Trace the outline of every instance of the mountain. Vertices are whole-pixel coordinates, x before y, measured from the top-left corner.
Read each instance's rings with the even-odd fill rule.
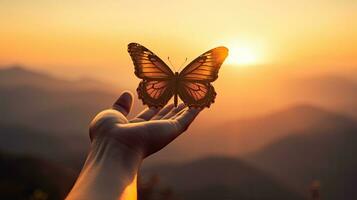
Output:
[[[94,87],[92,88],[88,87],[88,83],[83,85],[79,82],[62,80],[55,78],[43,73],[34,72],[18,67],[13,67],[0,70],[0,111],[4,117],[0,118],[0,123],[17,124],[22,124],[42,131],[51,132],[54,134],[75,134],[82,135],[84,131],[87,132],[88,125],[92,117],[99,111],[110,106],[114,101],[118,94],[108,92],[110,86],[104,87],[100,90]]]
[[[302,193],[306,192],[307,187],[315,180],[321,182],[321,192],[323,199],[357,199],[357,194],[355,187],[357,180],[357,160],[355,159],[357,152],[357,122],[352,119],[338,115],[328,115],[324,120],[307,130],[298,131],[287,136],[275,142],[256,152],[246,156],[246,160],[255,166],[271,174],[279,180],[284,182],[293,187],[298,191]]]
[[[217,126],[208,126],[206,121],[198,121],[188,131],[162,151],[145,161],[147,168],[143,170],[143,175],[158,174],[163,185],[168,185],[184,199],[223,199],[237,199],[299,199],[300,196],[282,186],[281,181],[302,194],[306,194],[306,189],[312,180],[320,180],[323,197],[329,199],[357,199],[354,189],[357,165],[355,161],[357,124],[353,118],[356,90],[352,80],[325,78],[310,80],[309,84],[300,86],[299,105],[295,105],[258,117],[232,120]],[[10,152],[39,157],[40,162],[60,167],[66,166],[78,170],[84,159],[89,144],[88,133],[88,125],[92,117],[101,110],[111,106],[121,90],[117,90],[109,85],[91,80],[68,81],[42,73],[30,71],[22,67],[13,67],[0,70],[0,149]],[[162,162],[167,160],[183,162],[179,164],[157,165],[158,161]],[[221,156],[244,157],[246,162]],[[217,155],[217,157],[197,160],[199,157]],[[22,167],[31,166],[31,162],[24,162]],[[142,108],[137,100],[136,110]],[[10,167],[3,170],[10,172],[14,168]],[[273,178],[266,174],[273,174]],[[147,167],[150,162],[152,167]]]
[[[0,153],[0,199],[11,199],[15,200],[26,199],[48,199],[59,200],[64,198],[71,188],[75,179],[75,175],[72,171],[47,161],[27,156],[22,156],[5,153]]]
[[[211,157],[179,165],[170,164],[152,167],[141,171],[143,179],[155,174],[156,180],[150,187],[151,192],[143,193],[143,190],[148,187],[139,180],[139,192],[141,200],[146,200],[153,199],[153,195],[159,200],[164,200],[167,193],[177,199],[202,199],[209,200],[221,199],[262,200],[285,199],[302,199],[301,197],[272,179],[261,171],[256,169],[237,159],[224,157]],[[71,188],[76,178],[76,173],[66,168],[61,167],[57,164],[30,156],[22,156],[2,152],[0,155],[0,199],[64,199]]]
[[[321,107],[334,111],[343,113],[353,117],[357,119],[357,82],[355,78],[348,77],[335,75],[326,75],[322,76],[317,76],[305,78],[301,78],[296,80],[292,80],[287,86],[287,93],[290,98],[296,99],[297,102],[302,102],[320,106]]]
[[[19,65],[14,65],[0,68],[0,88],[14,88],[20,86],[20,87],[28,85],[29,86],[43,89],[52,90],[72,90],[76,91],[81,90],[95,90],[106,91],[110,93],[116,90],[114,87],[108,84],[92,79],[87,78],[83,78],[78,80],[67,80],[61,79],[51,75],[41,72],[27,69],[26,67]]]
[[[205,126],[193,126],[188,132],[184,134],[176,141],[162,152],[160,152],[151,159],[156,162],[159,160],[168,160],[183,161],[191,159],[196,159],[203,156],[216,155],[242,156],[258,150],[275,141],[292,134],[303,132],[310,133],[313,127],[319,126],[326,121],[326,118],[333,120],[341,115],[310,105],[304,105],[302,104],[285,108],[269,114],[254,118],[232,120],[221,125],[207,129]],[[328,123],[323,125],[327,127]]]
[[[107,84],[91,80],[74,81],[64,80],[44,73],[32,71],[20,66],[0,69],[0,110],[2,114],[0,118],[0,125],[8,131],[10,126],[14,127],[21,126],[30,132],[38,131],[43,135],[58,136],[58,141],[65,140],[64,144],[70,143],[81,148],[80,152],[85,152],[88,145],[88,124],[95,114],[101,110],[110,107],[121,91]],[[325,108],[321,108],[310,104],[302,103],[264,115],[245,119],[237,119],[225,122],[217,126],[210,126],[209,122],[200,120],[201,116],[193,123],[188,132],[182,135],[163,151],[149,159],[154,163],[158,161],[184,161],[196,159],[203,156],[214,155],[228,155],[233,156],[246,154],[257,150],[271,143],[288,135],[303,131],[309,132],[310,127],[314,127],[328,116],[337,115]],[[348,81],[344,84],[339,81],[333,81],[330,85],[341,84],[334,91],[343,91],[338,97],[343,99],[343,94],[354,96],[355,91],[352,86],[354,81]],[[141,103],[136,101],[134,113],[142,108]],[[322,78],[316,82],[324,82],[333,78]],[[0,133],[4,133],[5,129],[0,129]],[[343,87],[352,88],[342,90]],[[25,129],[21,131],[26,133]]]
[[[30,70],[20,66],[11,67],[0,69],[0,147],[9,152],[24,153],[57,162],[71,164],[76,168],[81,164],[87,151],[89,142],[88,131],[88,126],[91,120],[98,112],[111,106],[122,90],[116,89],[110,85],[96,81],[86,79],[70,81],[61,79],[47,74]],[[134,112],[143,107],[136,105]]]
[[[158,175],[159,183],[172,189],[174,194],[179,199],[191,200],[202,199],[208,200],[223,199],[239,199],[243,200],[247,199],[252,200],[258,199],[262,200],[267,199],[288,199],[292,200],[297,199],[302,199],[302,197],[291,191],[261,171],[235,158],[223,157],[208,157],[191,162],[187,162],[182,164],[168,164],[155,166],[143,169],[141,174],[144,179],[154,175]]]
[[[84,162],[85,156],[88,150],[89,143],[89,139],[84,139],[84,137],[79,136],[75,135],[69,136],[64,136],[52,134],[45,132],[37,130],[21,125],[16,125],[0,124],[0,149],[5,151],[14,153],[22,155],[30,155],[56,163],[62,166],[72,167],[74,169],[79,169]]]

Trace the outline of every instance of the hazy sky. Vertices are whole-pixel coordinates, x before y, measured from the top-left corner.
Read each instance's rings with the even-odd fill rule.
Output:
[[[218,45],[226,45],[230,50],[228,61],[220,70],[220,77],[214,85],[219,94],[217,102],[229,112],[230,108],[223,105],[242,104],[239,111],[243,113],[245,108],[256,107],[257,102],[249,100],[251,93],[258,94],[260,90],[264,95],[256,95],[254,99],[267,104],[280,104],[276,96],[269,94],[265,88],[273,84],[270,80],[277,79],[273,76],[287,77],[287,73],[320,72],[326,70],[344,71],[357,66],[357,1],[351,0],[299,0],[240,1],[236,0],[158,1],[159,0],[143,1],[104,0],[100,1],[82,0],[38,0],[34,1],[22,0],[1,0],[0,5],[0,65],[17,63],[63,76],[74,77],[87,76],[104,79],[123,85],[134,90],[139,80],[133,75],[133,66],[127,51],[127,43],[138,42],[148,47],[165,60],[169,55],[174,66],[179,67],[186,57],[190,60],[207,50]],[[247,104],[241,103],[246,98]],[[277,90],[279,85],[271,88]]]
[[[87,76],[108,81],[134,92],[139,81],[134,75],[132,63],[127,52],[127,43],[138,42],[148,47],[165,60],[169,55],[173,64],[177,69],[187,56],[190,60],[207,50],[218,45],[226,45],[230,50],[230,55],[220,71],[219,78],[214,84],[218,95],[215,103],[207,114],[201,116],[202,123],[209,119],[213,121],[230,120],[238,116],[251,116],[257,113],[267,112],[295,103],[286,99],[287,90],[285,80],[302,74],[321,73],[325,71],[345,73],[357,72],[357,1],[347,0],[334,1],[330,0],[308,0],[294,1],[290,0],[246,1],[231,0],[209,1],[205,0],[189,1],[184,0],[178,1],[142,1],[104,0],[100,1],[82,0],[38,0],[34,1],[18,0],[0,1],[0,66],[16,63],[22,64],[34,69],[45,71],[58,75],[75,78]]]
[[[105,0],[101,1],[81,0],[38,0],[34,1],[22,0],[12,0],[10,1],[0,1],[0,24],[1,28],[0,47],[0,64],[20,63],[58,73],[72,75],[88,74],[107,78],[112,80],[116,78],[113,73],[127,73],[132,67],[126,48],[127,43],[134,41],[141,43],[150,48],[163,58],[170,56],[174,65],[179,66],[186,57],[191,59],[209,48],[219,45],[225,45],[232,49],[242,49],[249,52],[259,64],[275,63],[302,64],[352,65],[357,63],[357,1],[349,0],[336,1],[328,0],[311,0],[293,1],[288,0],[258,1],[241,1],[233,0],[209,1],[205,0],[191,1],[182,0],[178,1],[141,1]],[[239,59],[239,55],[231,55],[235,59]]]

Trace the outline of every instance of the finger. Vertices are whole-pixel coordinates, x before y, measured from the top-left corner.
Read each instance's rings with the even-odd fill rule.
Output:
[[[176,108],[174,108],[169,112],[165,115],[163,115],[165,116],[161,118],[164,119],[168,119],[170,118],[179,112],[187,106],[183,103],[179,104]]]
[[[152,117],[160,111],[160,108],[150,107],[151,108],[147,108],[144,110],[134,118],[131,120],[129,121],[134,122],[138,122],[147,121],[151,119]]]
[[[190,108],[185,107],[185,108],[181,110],[174,115],[169,118],[171,119],[175,119],[176,118],[184,112]]]
[[[113,105],[112,108],[120,112],[125,116],[127,116],[130,111],[132,107],[133,100],[133,96],[131,92],[127,91],[126,91],[124,92],[123,92]]]
[[[179,131],[183,132],[186,131],[189,126],[197,116],[200,112],[203,109],[195,108],[188,108],[190,109],[186,110],[176,117],[175,119],[178,123],[181,130]]]
[[[153,120],[157,120],[162,118],[167,114],[174,108],[174,104],[169,104],[167,105],[156,114],[152,119]]]

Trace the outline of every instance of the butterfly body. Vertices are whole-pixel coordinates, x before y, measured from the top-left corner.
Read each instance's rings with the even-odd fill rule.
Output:
[[[142,45],[135,43],[130,43],[128,46],[128,51],[135,67],[135,75],[142,80],[137,88],[138,96],[144,103],[150,107],[163,107],[173,96],[175,107],[178,103],[178,96],[188,107],[195,107],[199,108],[208,107],[213,103],[216,96],[216,93],[211,83],[217,79],[219,69],[228,54],[228,49],[224,47],[218,47],[206,52],[198,57],[189,64],[180,72],[173,72],[159,57]]]
[[[174,77],[174,104],[176,108],[178,104],[178,90],[180,82],[180,80],[179,73],[177,72],[175,72]]]

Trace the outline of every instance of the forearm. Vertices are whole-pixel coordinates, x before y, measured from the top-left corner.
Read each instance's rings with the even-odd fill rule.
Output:
[[[138,171],[142,160],[142,156],[140,152],[135,152],[125,146],[118,144],[115,140],[105,139],[100,139],[100,141],[94,141],[91,146],[91,149],[84,166],[74,186],[68,196],[66,200],[75,200],[84,199],[89,200],[108,199],[137,200],[137,189],[136,180]]]

